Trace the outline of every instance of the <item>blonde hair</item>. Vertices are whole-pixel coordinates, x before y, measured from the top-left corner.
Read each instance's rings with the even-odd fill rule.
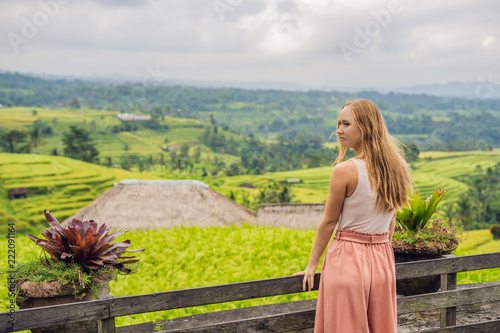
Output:
[[[407,164],[404,157],[403,144],[389,134],[380,111],[372,101],[364,99],[359,99],[346,103],[341,109],[349,107],[361,132],[361,152],[358,158],[363,159],[366,163],[372,188],[376,189],[377,197],[377,204],[382,210],[390,212],[399,209],[408,202],[408,192],[413,190],[413,188]],[[343,161],[347,149],[339,143],[339,153],[334,165]]]

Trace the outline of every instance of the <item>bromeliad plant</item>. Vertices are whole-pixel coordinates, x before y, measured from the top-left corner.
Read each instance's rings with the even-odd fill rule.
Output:
[[[117,237],[126,232],[116,232],[109,234],[111,228],[103,224],[98,228],[97,222],[92,220],[88,221],[82,221],[74,219],[68,223],[68,228],[63,228],[58,221],[50,212],[45,209],[44,214],[51,228],[47,229],[43,229],[42,234],[46,239],[44,240],[30,234],[26,235],[38,245],[42,247],[50,256],[54,262],[64,262],[68,264],[77,264],[88,271],[96,270],[107,267],[112,267],[125,274],[130,274],[132,270],[124,266],[139,261],[133,256],[122,256],[126,252],[135,252],[144,251],[144,249],[130,250],[125,250],[131,246],[129,239],[122,242],[110,243]]]
[[[418,193],[411,193],[409,200],[408,205],[399,210],[396,217],[397,224],[393,239],[393,248],[396,253],[441,254],[446,253],[450,253],[455,250],[462,238],[462,229],[454,226],[450,223],[449,225],[444,221],[438,219],[432,220],[433,215],[437,212],[437,207],[447,191],[445,190],[436,189],[428,199],[422,199]]]
[[[410,195],[409,203],[409,207],[403,207],[399,212],[398,210],[396,219],[400,226],[409,231],[414,232],[425,228],[433,215],[437,212],[437,206],[447,191],[445,190],[435,189],[432,195],[426,200],[422,199],[418,193],[414,193]]]

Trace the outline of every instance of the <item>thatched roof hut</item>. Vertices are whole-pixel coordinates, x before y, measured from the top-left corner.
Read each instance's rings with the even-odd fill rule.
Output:
[[[195,180],[124,180],[104,193],[90,204],[83,208],[68,220],[75,218],[87,220],[94,220],[99,223],[104,223],[116,230],[155,228],[168,228],[178,226],[222,226],[234,224],[239,226],[243,223],[254,223],[256,219],[256,213],[212,189],[205,183]]]
[[[240,185],[239,186],[239,187],[250,188],[256,188],[256,186],[254,184],[250,183],[244,183]]]
[[[8,195],[9,199],[18,199],[27,198],[31,192],[29,189],[21,187],[17,187],[19,188],[14,188],[8,191]]]
[[[276,204],[261,204],[258,209],[257,216],[257,224],[262,225],[284,227],[303,229],[316,229],[323,217],[325,207],[325,203],[296,204],[290,203],[280,203]]]

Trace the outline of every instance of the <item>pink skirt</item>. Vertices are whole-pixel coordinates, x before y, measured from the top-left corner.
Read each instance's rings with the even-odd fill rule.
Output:
[[[337,333],[397,333],[397,309],[395,275],[395,265],[393,249],[389,242],[389,232],[371,234],[345,229],[338,229],[327,250],[322,267],[316,312],[314,332]]]

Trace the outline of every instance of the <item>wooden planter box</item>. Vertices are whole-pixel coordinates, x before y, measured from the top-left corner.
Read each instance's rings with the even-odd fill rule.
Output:
[[[16,302],[20,309],[25,309],[80,302],[92,300],[99,298],[104,298],[111,297],[109,294],[110,290],[109,283],[114,277],[114,270],[109,273],[100,275],[94,278],[93,282],[97,287],[97,295],[93,295],[91,290],[74,284],[64,284],[60,281],[50,281],[36,282],[24,281],[18,285],[19,292],[17,297]],[[88,332],[97,332],[98,321],[87,322],[74,324],[67,324],[35,329],[32,330],[33,333],[58,332],[85,333]]]
[[[441,242],[427,242],[421,241],[411,244],[401,241],[393,241],[392,245],[394,250],[395,258],[395,263],[401,263],[441,258],[445,254],[449,254],[457,248],[459,242],[451,242],[447,243]],[[430,276],[423,276],[418,278],[406,279],[401,279],[396,282],[396,290],[397,294],[407,296],[436,292],[440,289],[441,281],[440,275],[432,275]]]

